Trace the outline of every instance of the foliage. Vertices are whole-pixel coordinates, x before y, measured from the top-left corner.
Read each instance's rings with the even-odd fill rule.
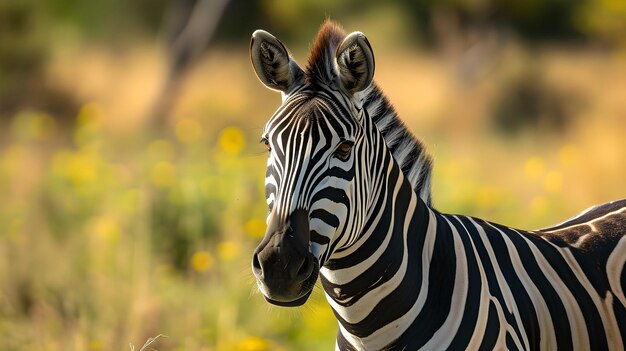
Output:
[[[576,25],[584,32],[599,39],[599,41],[612,45],[624,45],[626,41],[626,3],[618,0],[601,0],[597,1],[589,1],[580,6],[579,10],[574,18]]]
[[[266,121],[280,101],[279,95],[266,91],[253,77],[246,52],[249,33],[259,26],[272,30],[301,58],[304,50],[290,43],[307,43],[324,16],[348,20],[347,29],[372,28],[370,40],[377,53],[377,80],[411,130],[424,139],[436,159],[433,181],[433,198],[438,211],[467,214],[527,229],[555,223],[591,205],[624,196],[624,113],[625,71],[623,53],[582,48],[567,50],[553,46],[530,48],[516,42],[483,52],[483,61],[475,59],[478,49],[460,53],[452,59],[445,53],[388,45],[398,32],[413,40],[412,26],[425,37],[434,17],[444,13],[489,20],[495,3],[488,1],[397,2],[232,1],[221,26],[221,40],[237,47],[215,47],[186,77],[162,134],[146,131],[141,111],[157,93],[166,55],[150,39],[156,33],[166,1],[100,2],[61,0],[3,0],[0,4],[0,105],[11,104],[13,108],[0,110],[0,322],[0,350],[122,350],[163,334],[151,347],[160,350],[327,350],[333,347],[337,324],[318,286],[306,306],[296,310],[269,307],[257,291],[249,268],[250,254],[265,231],[264,147],[256,142]],[[537,17],[545,29],[553,10],[563,7],[566,31],[614,45],[623,41],[620,7],[610,1],[528,2],[528,8],[504,11],[524,22]],[[55,109],[33,103],[49,97],[51,93],[31,94],[43,82],[64,88],[80,108]],[[526,126],[504,135],[489,127],[500,119]],[[457,68],[464,59],[477,63],[470,79],[461,78]],[[562,116],[567,122],[551,130],[541,121]],[[515,19],[504,16],[508,26],[521,29]],[[69,97],[61,94],[55,98],[68,105]],[[107,33],[129,33],[119,40]]]
[[[107,107],[94,102],[84,104],[70,130],[48,114],[24,111],[15,115],[2,133],[3,146],[0,150],[0,189],[5,201],[0,208],[0,349],[7,350],[37,349],[60,350],[126,350],[129,342],[139,346],[154,335],[165,334],[153,346],[159,350],[323,350],[332,348],[337,324],[318,286],[306,306],[296,310],[271,308],[255,290],[249,266],[250,254],[264,232],[266,207],[263,193],[264,147],[257,143],[259,127],[280,100],[253,80],[234,79],[232,85],[218,85],[225,69],[236,76],[246,57],[228,51],[216,57],[231,57],[230,62],[194,74],[200,83],[187,85],[185,96],[203,95],[195,109],[174,110],[187,117],[172,119],[167,134],[156,136],[137,127],[121,133],[107,128]],[[433,193],[436,207],[441,211],[468,214],[526,228],[551,224],[587,206],[619,195],[623,165],[615,162],[625,142],[619,132],[604,118],[587,115],[584,130],[571,126],[559,136],[522,133],[517,141],[489,134],[487,129],[474,136],[482,123],[469,130],[460,115],[471,120],[471,106],[452,96],[464,113],[450,113],[455,123],[444,123],[444,129],[421,122],[418,135],[425,136],[436,158]],[[422,104],[404,84],[420,89],[404,72],[391,88],[390,98],[404,108]],[[407,65],[399,53],[391,71],[382,65],[380,80],[390,81],[385,74]],[[410,126],[428,117],[429,112],[401,114]],[[432,91],[432,82],[417,67],[415,72]],[[490,93],[479,90],[468,100],[479,100]],[[256,92],[243,97],[237,97],[243,91]],[[433,81],[446,81],[442,76],[433,76]]]
[[[32,80],[42,78],[42,67],[47,51],[47,47],[41,35],[42,29],[37,13],[31,11],[32,2],[26,1],[22,2],[12,0],[0,2],[0,78],[0,111],[11,110],[15,108],[16,102],[22,99],[19,92],[24,90]]]
[[[0,186],[12,205],[0,208],[2,258],[0,262],[0,285],[4,287],[0,298],[2,349],[121,349],[131,341],[140,341],[162,332],[170,337],[159,342],[165,348],[199,349],[200,345],[218,350],[260,350],[279,349],[287,344],[307,351],[330,347],[335,332],[322,297],[319,293],[298,320],[272,312],[267,319],[267,308],[258,296],[250,298],[254,283],[248,271],[249,252],[264,230],[264,200],[262,191],[263,157],[250,157],[245,142],[248,138],[237,126],[229,126],[222,130],[215,144],[192,131],[202,127],[195,121],[187,119],[178,122],[175,129],[183,131],[190,122],[194,128],[169,139],[123,141],[106,135],[101,128],[102,115],[97,104],[87,104],[81,110],[69,144],[55,131],[55,120],[44,114],[22,113],[14,119],[8,137],[11,143],[1,156]]]

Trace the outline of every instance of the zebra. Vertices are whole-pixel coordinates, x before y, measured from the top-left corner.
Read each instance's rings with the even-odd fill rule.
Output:
[[[439,212],[432,206],[430,188],[433,161],[422,142],[411,134],[373,80],[375,61],[369,41],[360,31],[346,35],[341,26],[327,19],[316,36],[305,69],[300,68],[280,40],[260,29],[253,33],[250,46],[251,62],[258,79],[269,88],[281,92],[282,104],[265,125],[261,140],[268,150],[265,187],[268,210],[266,234],[252,255],[252,270],[261,293],[269,303],[280,306],[300,306],[306,302],[319,277],[327,300],[338,322],[336,350],[502,350],[623,350],[626,337],[626,273],[623,269],[626,258],[626,199],[593,207],[575,217],[553,227],[532,231],[514,229],[476,218]]]

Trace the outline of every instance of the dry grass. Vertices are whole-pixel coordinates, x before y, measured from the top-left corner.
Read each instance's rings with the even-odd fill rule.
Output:
[[[139,351],[143,351],[154,350],[156,351],[157,350],[149,347],[156,342],[159,338],[164,337],[168,337],[162,334],[157,335],[157,336],[149,338],[147,340],[144,344]],[[131,351],[135,351],[135,347],[131,342],[130,344],[130,349]]]

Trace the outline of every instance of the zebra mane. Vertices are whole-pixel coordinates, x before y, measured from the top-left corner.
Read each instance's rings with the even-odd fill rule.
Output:
[[[338,47],[346,36],[346,33],[340,25],[330,20],[326,20],[322,25],[310,50],[310,53],[306,68],[306,78],[308,83],[313,84],[317,84],[332,85],[335,81],[336,75],[334,66],[336,51]]]
[[[431,205],[431,190],[432,158],[427,152],[424,143],[415,137],[398,117],[393,107],[377,85],[373,83],[365,92],[363,105],[375,123],[378,129],[382,134],[386,144],[405,176],[412,185],[414,190],[422,199],[425,203]],[[340,25],[330,20],[326,20],[322,25],[312,46],[305,74],[306,79],[309,84],[331,85],[335,84],[336,78],[335,67],[335,56],[337,48],[347,35]]]
[[[423,142],[412,134],[405,124],[401,121],[393,107],[378,87],[373,84],[372,85],[365,99],[364,106],[375,123],[378,129],[382,134],[386,144],[405,176],[412,185],[414,190],[422,199],[426,204],[431,205],[431,179],[433,163],[431,155],[427,151]]]

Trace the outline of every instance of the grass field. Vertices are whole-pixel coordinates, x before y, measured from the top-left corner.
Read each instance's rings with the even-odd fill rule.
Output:
[[[264,122],[279,104],[280,96],[265,89],[254,77],[246,52],[225,48],[210,52],[189,75],[162,133],[149,131],[145,117],[164,77],[164,61],[159,49],[150,46],[119,49],[68,46],[56,49],[46,69],[49,82],[70,91],[82,104],[77,116],[55,116],[27,110],[5,118],[0,133],[0,287],[0,350],[130,350],[129,342],[139,349],[148,338],[163,334],[151,347],[160,350],[331,350],[337,326],[318,286],[306,306],[293,310],[270,307],[257,292],[249,266],[251,252],[264,233],[266,210],[263,189],[265,150],[257,141]],[[458,57],[409,51],[378,50],[376,79],[412,130],[425,140],[435,158],[433,192],[434,204],[440,211],[468,214],[529,230],[558,222],[594,204],[626,197],[626,62],[624,54],[548,47],[532,50],[511,44],[497,52],[488,62],[467,71]],[[529,115],[537,120],[509,130],[505,125]],[[295,52],[303,63],[303,49]],[[504,129],[493,120],[504,120]]]

